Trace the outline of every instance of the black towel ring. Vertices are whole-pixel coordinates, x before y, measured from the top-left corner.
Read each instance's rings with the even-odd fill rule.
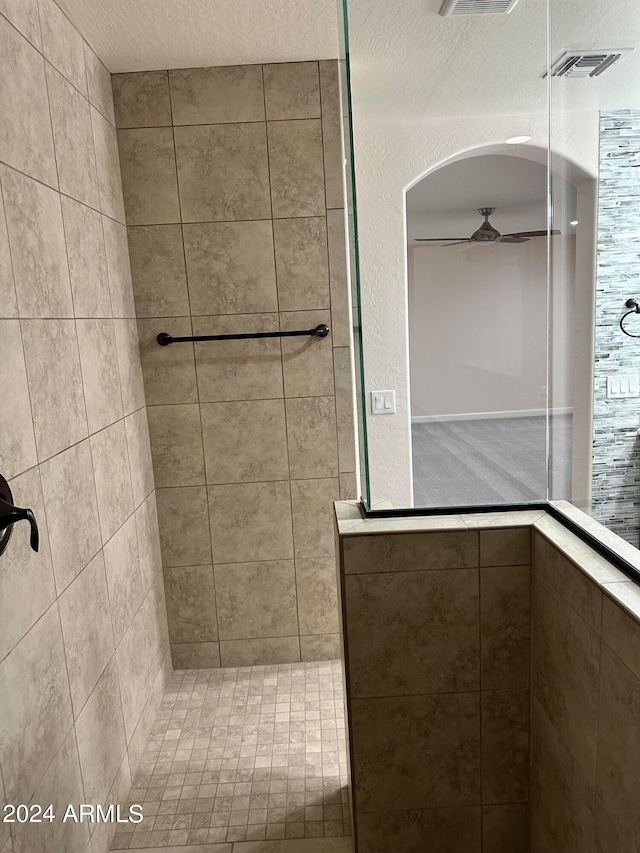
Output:
[[[621,318],[619,324],[621,331],[626,335],[633,338],[640,338],[640,334],[632,334],[625,329],[623,324],[625,319],[631,314],[635,313],[640,314],[640,304],[635,299],[631,298],[625,302],[625,306],[629,309]]]

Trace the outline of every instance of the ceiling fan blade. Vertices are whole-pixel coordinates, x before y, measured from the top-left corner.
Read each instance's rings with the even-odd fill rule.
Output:
[[[546,230],[539,230],[537,231],[533,231],[517,232],[505,235],[505,237],[526,237],[524,238],[541,237],[546,236],[550,233],[551,235],[559,235],[562,233],[558,230],[553,230],[549,232]]]
[[[455,242],[448,243],[444,246],[442,247],[445,247],[443,248],[474,242],[469,239],[460,239]]]
[[[459,241],[467,239],[458,237],[456,238],[413,238],[419,242],[440,242]]]
[[[526,237],[513,235],[506,235],[497,239],[495,242],[501,242],[514,244],[518,244],[528,242],[530,238]]]

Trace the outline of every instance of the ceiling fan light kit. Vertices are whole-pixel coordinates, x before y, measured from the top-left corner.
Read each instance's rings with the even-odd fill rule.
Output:
[[[562,232],[555,230],[549,232],[545,230],[518,232],[503,235],[489,223],[489,216],[495,212],[495,208],[484,207],[477,210],[484,219],[481,226],[468,238],[457,237],[453,238],[415,238],[415,242],[430,242],[445,243],[445,247],[470,243],[485,244],[496,242],[518,244],[527,242],[534,237],[545,237],[549,235],[557,235]]]
[[[484,217],[484,221],[480,228],[476,230],[470,239],[475,242],[495,242],[495,240],[500,238],[500,233],[489,222],[488,217],[494,212],[495,208],[480,208],[479,213]]]

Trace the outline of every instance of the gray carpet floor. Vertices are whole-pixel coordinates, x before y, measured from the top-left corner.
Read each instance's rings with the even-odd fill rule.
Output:
[[[547,497],[546,417],[533,417],[422,423],[412,425],[413,451],[414,505],[420,507],[471,505],[542,500]],[[551,492],[555,499],[570,497],[572,422],[571,415],[554,415],[550,427],[551,467],[553,478]]]

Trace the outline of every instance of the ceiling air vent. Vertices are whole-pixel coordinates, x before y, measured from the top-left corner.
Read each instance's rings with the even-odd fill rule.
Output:
[[[551,66],[551,77],[557,77],[586,78],[599,76],[608,70],[616,63],[630,53],[634,49],[607,49],[603,50],[583,50],[566,52]]]
[[[496,14],[507,14],[511,12],[519,1],[517,0],[445,0],[440,12],[440,16]]]

